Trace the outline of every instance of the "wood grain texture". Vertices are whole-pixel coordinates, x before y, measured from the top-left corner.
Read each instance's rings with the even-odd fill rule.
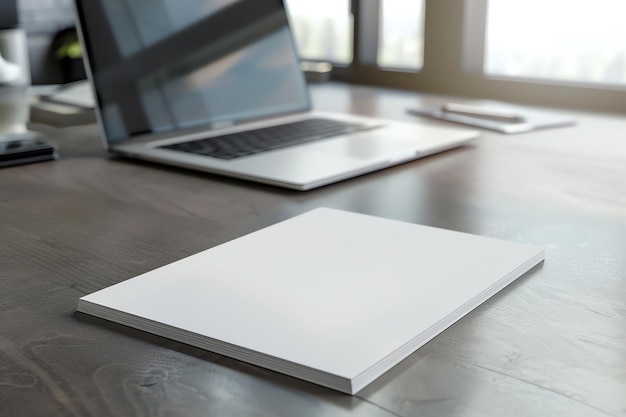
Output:
[[[486,132],[476,144],[305,193],[107,156],[101,147],[94,126],[44,131],[60,145],[61,160],[0,170],[0,416],[164,416],[169,415],[270,416],[439,416],[443,415],[488,416],[517,415],[626,416],[626,135],[626,121],[619,117],[578,113],[575,127],[510,136]],[[491,299],[398,365],[354,398],[185,345],[76,313],[76,301],[83,295],[320,206],[325,206],[543,246],[547,249],[545,263]],[[326,83],[313,90],[318,109],[413,120],[403,112],[406,107],[450,99]]]

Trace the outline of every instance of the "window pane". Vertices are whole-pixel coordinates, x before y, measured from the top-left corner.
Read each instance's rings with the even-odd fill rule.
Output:
[[[412,69],[420,69],[423,64],[423,44],[424,0],[381,0],[380,28],[378,58],[378,65],[386,67]]]
[[[626,25],[623,20],[626,15],[626,2],[622,0],[596,0],[592,2],[583,0],[489,0],[488,5],[485,60],[485,70],[486,74],[613,84],[626,84]]]
[[[301,58],[320,60],[325,60],[338,63],[350,63],[352,59],[352,21],[349,9],[349,0],[318,0],[314,1],[308,0],[286,0],[289,11],[293,29]]]

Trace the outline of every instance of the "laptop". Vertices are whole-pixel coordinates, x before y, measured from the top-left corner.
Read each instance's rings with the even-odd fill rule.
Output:
[[[361,175],[459,146],[477,137],[477,132],[456,127],[440,127],[313,111],[307,85],[300,67],[284,3],[279,0],[76,0],[77,22],[89,79],[94,90],[98,122],[105,147],[113,152],[131,157],[299,190],[307,190]]]

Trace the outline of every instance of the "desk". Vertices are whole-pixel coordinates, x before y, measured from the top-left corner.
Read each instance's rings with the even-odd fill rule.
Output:
[[[47,132],[60,146],[61,160],[0,170],[0,275],[0,414],[4,416],[154,416],[158,415],[297,416],[626,416],[626,118],[577,113],[578,126],[510,136],[485,132],[476,144],[305,193],[107,156],[92,125]],[[545,265],[528,274],[469,314],[354,397],[349,396],[191,347],[74,312],[78,297],[317,207],[325,206],[543,246],[547,249]],[[316,108],[415,121],[403,109],[438,99],[405,92],[327,84],[313,89]]]

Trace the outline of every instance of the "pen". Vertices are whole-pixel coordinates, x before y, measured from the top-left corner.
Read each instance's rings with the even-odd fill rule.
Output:
[[[408,108],[407,113],[414,115],[421,116],[474,126],[510,134],[526,132],[536,128],[527,122],[511,122],[511,120],[507,120],[483,117],[479,117],[467,114],[448,112],[440,110],[418,109]]]

